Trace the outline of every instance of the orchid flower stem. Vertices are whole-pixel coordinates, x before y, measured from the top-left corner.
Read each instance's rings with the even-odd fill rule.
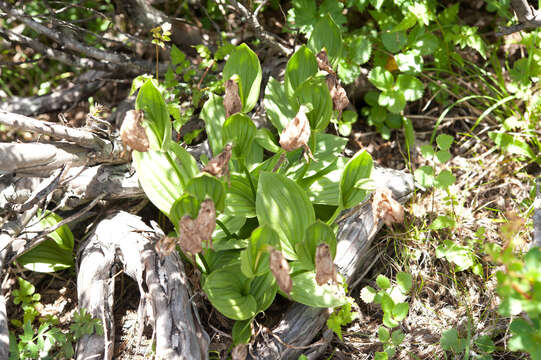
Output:
[[[331,217],[327,222],[327,225],[332,225],[336,219],[343,209],[339,206],[338,206],[335,211]]]

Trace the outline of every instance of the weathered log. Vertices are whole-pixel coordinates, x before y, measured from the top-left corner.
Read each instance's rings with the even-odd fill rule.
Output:
[[[114,335],[113,310],[115,265],[121,267],[126,274],[138,282],[140,294],[139,321],[144,320],[153,326],[155,334],[157,358],[170,359],[207,359],[209,339],[202,327],[196,311],[193,307],[187,279],[181,262],[176,252],[161,259],[155,250],[155,243],[164,234],[149,227],[138,217],[125,212],[119,212],[101,221],[92,231],[90,236],[80,251],[77,283],[79,306],[86,309],[94,317],[101,319],[105,330],[105,336],[93,335],[82,337],[77,346],[77,359],[86,359],[90,358],[111,359],[113,354]]]
[[[250,356],[254,359],[296,359],[303,352],[302,348],[311,343],[315,337],[323,328],[329,315],[328,308],[314,308],[296,303],[291,305],[277,326],[272,330],[273,336],[260,336],[251,347]],[[346,212],[338,222],[339,227],[337,235],[338,244],[335,262],[339,271],[345,278],[349,285],[353,280],[358,281],[357,274],[366,272],[373,264],[374,251],[371,250],[372,242],[378,229],[382,227],[382,222],[375,222],[372,211],[372,203],[365,202],[352,211]],[[396,200],[403,203],[409,198],[413,191],[414,187],[413,177],[409,174],[391,169],[375,168],[372,177],[378,185],[383,185],[391,189]],[[318,348],[327,346],[325,342],[321,345],[311,347],[310,352],[317,352]]]

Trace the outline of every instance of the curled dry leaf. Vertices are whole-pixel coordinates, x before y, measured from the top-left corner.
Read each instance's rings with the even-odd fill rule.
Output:
[[[140,152],[144,152],[148,151],[149,147],[149,141],[142,123],[144,116],[144,110],[129,110],[126,114],[120,129],[120,134],[122,141],[125,146],[128,146],[132,149]]]
[[[197,219],[193,220],[190,216],[184,215],[181,219],[179,223],[179,244],[181,248],[184,252],[188,252],[192,254],[200,253],[202,250],[202,239],[200,235],[198,226]]]
[[[232,144],[227,144],[222,152],[210,160],[207,164],[201,171],[206,172],[214,176],[219,177],[229,174],[229,160],[231,159],[232,151]]]
[[[201,203],[199,212],[198,216],[196,220],[202,241],[207,242],[207,247],[212,247],[212,234],[216,227],[216,212],[214,204],[211,199],[206,199]]]
[[[212,234],[216,226],[216,212],[214,204],[211,199],[207,199],[201,203],[198,215],[195,220],[187,215],[182,217],[179,223],[179,245],[184,252],[188,252],[192,254],[198,253],[202,251],[202,244],[205,240],[207,247],[212,247]]]
[[[403,222],[404,218],[404,210],[401,204],[392,198],[392,194],[391,190],[385,187],[381,187],[375,189],[372,200],[372,206],[375,223],[376,222],[382,219],[388,227],[389,226],[394,223],[398,223]]]
[[[345,89],[341,85],[336,74],[331,74],[327,76],[326,80],[333,103],[334,110],[341,111],[348,106],[349,102]]]
[[[244,344],[237,344],[233,349],[231,353],[232,360],[245,360],[247,356],[247,346]]]
[[[326,49],[322,49],[316,56],[317,64],[318,62],[318,67],[319,69],[327,72],[330,74],[336,74],[334,70],[332,68],[329,61],[327,54]]]
[[[241,99],[239,93],[239,87],[236,81],[231,78],[226,81],[225,86],[225,90],[224,101],[223,101],[226,113],[226,118],[228,118],[235,113],[239,113],[242,109],[242,104]]]
[[[176,244],[176,239],[171,237],[165,236],[164,237],[157,241],[155,247],[157,253],[162,257],[168,256],[168,255],[172,253],[175,248]]]
[[[316,272],[316,281],[319,286],[326,284],[330,280],[336,284],[337,282],[337,273],[336,268],[331,255],[330,249],[328,244],[322,243],[317,247],[316,252],[315,262]]]
[[[308,145],[309,138],[311,133],[309,121],[306,115],[308,109],[304,106],[301,106],[295,118],[289,122],[280,135],[280,140],[279,142],[282,148],[287,151],[291,151],[303,147],[305,150],[305,158],[307,156],[313,159],[311,151]]]
[[[282,291],[289,295],[292,289],[292,282],[291,278],[289,274],[290,270],[289,264],[281,252],[275,249],[270,249],[270,267],[271,271],[276,279],[279,287]]]

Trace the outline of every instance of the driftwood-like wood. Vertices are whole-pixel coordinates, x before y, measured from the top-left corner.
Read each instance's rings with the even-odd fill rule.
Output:
[[[143,321],[153,326],[157,358],[170,359],[207,359],[209,339],[201,325],[197,313],[192,305],[189,287],[182,263],[176,253],[162,258],[155,252],[155,243],[164,234],[149,227],[138,217],[125,212],[119,212],[101,221],[92,231],[90,236],[80,251],[77,287],[79,307],[84,308],[93,316],[102,320],[105,332],[104,336],[94,335],[82,337],[77,346],[77,359],[97,358],[102,359],[111,359],[113,355],[114,335],[113,303],[114,293],[114,276],[120,268],[138,283],[140,292],[139,317],[141,330]]]
[[[297,359],[300,354],[304,352],[311,359],[316,359],[321,352],[327,345],[329,340],[323,341],[322,345],[311,346],[309,351],[301,349],[313,342],[315,337],[323,328],[329,315],[328,309],[313,308],[295,302],[287,311],[277,326],[272,331],[274,335],[262,334],[251,347],[250,355],[252,359]],[[365,202],[352,211],[343,214],[339,221],[339,229],[337,235],[338,244],[335,262],[340,273],[345,277],[349,285],[353,280],[358,281],[357,273],[364,274],[373,264],[374,253],[371,249],[373,240],[377,231],[382,226],[382,222],[374,222],[371,203]],[[403,204],[411,195],[414,189],[413,177],[409,174],[399,171],[381,168],[374,168],[373,178],[377,184],[386,186],[392,190],[394,198]]]

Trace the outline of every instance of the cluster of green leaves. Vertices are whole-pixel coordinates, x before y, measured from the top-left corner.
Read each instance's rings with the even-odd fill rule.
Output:
[[[528,251],[523,257],[514,253],[513,238],[515,234],[508,234],[504,228],[502,232],[503,237],[508,240],[508,246],[504,248],[491,244],[487,246],[487,252],[496,262],[500,263],[505,267],[505,271],[501,270],[496,273],[498,284],[497,291],[502,300],[498,310],[502,316],[515,316],[510,325],[511,337],[508,342],[508,347],[515,351],[524,351],[530,354],[533,359],[541,359],[541,249],[535,247]]]
[[[376,352],[375,359],[382,360],[394,357],[396,349],[403,341],[405,334],[399,329],[390,332],[389,330],[398,326],[400,322],[407,317],[409,310],[409,304],[405,301],[409,292],[412,288],[412,280],[411,275],[405,272],[399,272],[396,276],[396,283],[394,286],[388,277],[380,274],[376,279],[376,283],[380,290],[379,291],[370,286],[364,287],[361,291],[361,299],[367,303],[373,303],[381,305],[383,312],[383,325],[378,330],[378,338],[383,344],[384,352]]]
[[[460,337],[458,331],[453,328],[443,332],[439,342],[442,349],[453,354],[456,359],[462,354],[465,358],[470,358],[478,360],[491,360],[492,358],[491,354],[496,350],[496,346],[490,336],[486,335],[482,335],[472,339],[471,331],[468,331],[467,338]]]
[[[257,129],[248,114],[258,102],[262,73],[259,59],[247,45],[241,44],[231,53],[223,69],[223,79],[237,79],[242,110],[226,119],[222,97],[210,92],[201,112],[211,150],[216,156],[227,144],[232,143],[232,158],[229,164],[230,177],[222,179],[200,172],[195,159],[182,147],[171,139],[171,125],[168,108],[156,82],[148,79],[140,88],[135,107],[145,111],[144,125],[150,142],[150,151],[143,153],[133,151],[133,157],[141,185],[151,201],[177,226],[184,215],[196,216],[201,202],[208,198],[213,200],[217,213],[217,228],[213,235],[213,246],[196,258],[202,272],[202,287],[214,307],[225,315],[237,321],[233,330],[235,343],[247,342],[250,337],[250,322],[257,314],[266,310],[280,291],[269,267],[269,251],[271,247],[281,251],[289,262],[293,286],[289,297],[298,302],[315,307],[337,307],[347,303],[347,299],[340,287],[328,285],[318,286],[315,280],[315,254],[318,244],[327,243],[334,258],[336,251],[336,238],[332,223],[340,211],[355,206],[369,196],[364,181],[371,175],[372,159],[368,153],[360,152],[350,159],[340,157],[348,140],[324,132],[333,115],[332,100],[323,75],[319,73],[314,52],[304,45],[288,61],[284,83],[271,78],[266,88],[264,102],[273,130]],[[302,105],[306,107],[311,130],[309,145],[315,161],[305,161],[301,149],[285,152],[277,143],[276,136],[295,116]]]
[[[18,277],[19,289],[13,290],[13,300],[15,305],[20,305],[23,310],[23,320],[12,319],[10,323],[22,332],[17,336],[15,332],[10,332],[10,359],[44,359],[71,358],[74,354],[73,344],[77,342],[82,336],[96,333],[103,336],[103,329],[99,319],[94,319],[83,309],[75,313],[68,334],[57,327],[59,321],[55,316],[49,316],[39,319],[39,325],[36,330],[34,323],[39,314],[37,307],[41,298],[40,294],[35,292],[35,288],[30,282]]]

